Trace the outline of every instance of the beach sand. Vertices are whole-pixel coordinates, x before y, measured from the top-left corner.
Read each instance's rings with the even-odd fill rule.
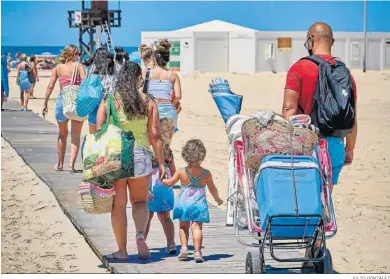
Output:
[[[79,234],[70,221],[63,213],[51,191],[24,162],[6,141],[2,137],[1,141],[2,171],[1,181],[2,189],[1,194],[2,202],[1,209],[2,213],[1,228],[2,243],[1,248],[1,273],[108,273],[104,267],[100,268],[101,262],[87,244],[83,236]]]
[[[390,174],[390,152],[387,144],[390,140],[390,72],[371,72],[363,73],[359,70],[352,70],[358,87],[357,113],[359,125],[359,131],[353,164],[343,169],[340,180],[334,191],[334,200],[339,231],[335,238],[327,242],[332,253],[335,271],[343,273],[376,272],[390,272],[389,260],[385,257],[390,251]],[[183,93],[182,112],[179,116],[179,131],[175,136],[173,142],[176,163],[179,168],[184,166],[180,153],[182,145],[190,138],[200,138],[205,144],[208,153],[203,167],[210,169],[221,196],[226,200],[227,192],[227,161],[228,151],[227,138],[223,121],[212,98],[208,92],[208,85],[212,78],[221,77],[228,79],[233,91],[244,96],[242,115],[250,115],[260,109],[270,109],[280,113],[285,79],[285,74],[262,73],[255,75],[222,74],[210,73],[182,74],[181,78]],[[35,112],[40,114],[49,74],[47,71],[36,86],[35,95],[39,98],[30,102],[30,107]],[[48,120],[54,122],[55,97],[58,91],[58,87],[53,93],[49,106]],[[11,97],[18,99],[18,91],[14,78],[10,78]],[[85,122],[83,129],[84,133],[88,131],[88,126]],[[210,196],[208,201],[215,203]],[[54,164],[58,158],[53,158]]]

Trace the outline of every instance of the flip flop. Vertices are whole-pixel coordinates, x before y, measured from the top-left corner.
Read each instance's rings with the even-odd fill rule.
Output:
[[[73,168],[70,168],[69,171],[71,173],[80,173],[83,171],[81,170],[77,170]]]
[[[54,170],[58,172],[63,171],[63,168],[59,168],[58,165],[55,165]]]
[[[195,251],[194,255],[194,259],[196,263],[203,263],[204,261],[204,260],[200,251]]]
[[[167,254],[176,254],[177,249],[176,248],[176,243],[174,241],[170,242],[167,246],[166,251]]]
[[[188,260],[188,257],[189,253],[188,249],[186,250],[182,250],[184,249],[180,250],[180,254],[178,256],[178,260],[180,261],[184,261]]]
[[[110,254],[104,257],[108,260],[111,261],[115,261],[128,262],[128,258],[120,258],[114,255],[116,253],[111,253],[113,254]]]
[[[136,237],[136,241],[138,252],[138,257],[142,260],[148,260],[151,256],[149,249],[145,241],[145,238],[143,233],[137,233]]]

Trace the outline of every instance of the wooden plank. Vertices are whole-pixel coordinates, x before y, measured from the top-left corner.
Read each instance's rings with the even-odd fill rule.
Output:
[[[137,258],[135,243],[135,231],[131,218],[131,206],[126,207],[129,220],[128,233],[128,242],[129,262],[123,263],[109,263],[102,257],[116,250],[116,242],[111,228],[110,215],[91,215],[84,212],[80,198],[77,192],[77,187],[81,180],[81,174],[70,174],[66,172],[54,172],[53,168],[57,158],[56,144],[57,140],[57,126],[30,112],[9,111],[2,113],[2,135],[33,170],[52,190],[64,212],[70,219],[78,230],[82,233],[93,250],[107,267],[114,272],[123,273],[245,273],[245,259],[248,251],[254,251],[258,248],[249,248],[238,243],[235,237],[234,227],[225,227],[225,211],[211,205],[209,206],[211,223],[204,225],[204,235],[203,250],[205,262],[201,264],[195,264],[193,260],[186,262],[178,262],[177,257],[165,254],[166,240],[157,216],[152,221],[151,230],[148,241],[152,256],[149,261],[141,261]],[[286,266],[286,263],[278,263],[271,259],[268,251],[265,256],[267,266]],[[297,251],[281,251],[281,256],[286,257],[297,256]],[[16,102],[10,101],[7,105],[18,109]],[[253,243],[257,242],[248,235],[243,238]],[[179,244],[178,234],[176,231],[176,243]],[[175,227],[178,228],[178,222],[174,221]],[[69,152],[65,160],[69,160]],[[82,165],[79,157],[78,164]]]

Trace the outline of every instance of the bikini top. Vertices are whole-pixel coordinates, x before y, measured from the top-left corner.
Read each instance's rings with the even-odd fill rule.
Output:
[[[152,79],[152,68],[149,72],[149,77],[147,73],[147,77],[148,83],[147,90],[149,94],[153,95],[154,98],[159,99],[165,99],[170,100],[170,96],[172,92],[173,87],[172,82],[170,79],[172,71],[169,71],[167,80],[162,80]]]
[[[75,63],[73,71],[72,76],[67,75],[63,75],[58,77],[60,88],[71,85],[79,85],[81,84],[81,80],[79,72],[79,64],[77,63]]]

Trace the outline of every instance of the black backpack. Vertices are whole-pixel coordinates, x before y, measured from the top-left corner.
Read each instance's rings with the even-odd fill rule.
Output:
[[[318,65],[319,69],[317,85],[313,100],[310,116],[314,125],[319,128],[320,134],[324,136],[331,136],[343,138],[350,134],[354,126],[355,120],[355,101],[352,80],[349,70],[344,63],[337,59],[334,64],[328,62],[317,56],[314,55],[302,58],[313,62]]]

